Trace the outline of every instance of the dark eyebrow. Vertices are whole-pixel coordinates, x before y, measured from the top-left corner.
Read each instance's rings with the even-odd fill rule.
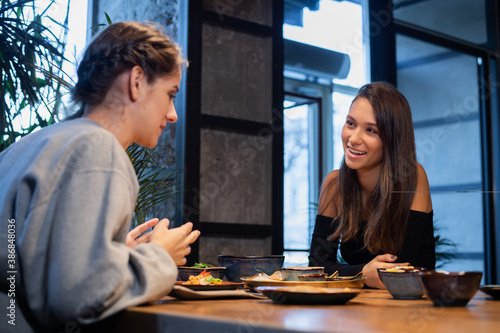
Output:
[[[376,123],[372,123],[370,122],[365,124],[369,125],[367,126],[378,127]],[[347,119],[351,119],[351,120],[355,121],[357,120],[353,117],[349,115],[347,115]]]
[[[179,87],[177,86],[172,87],[174,88],[176,93],[179,91]]]

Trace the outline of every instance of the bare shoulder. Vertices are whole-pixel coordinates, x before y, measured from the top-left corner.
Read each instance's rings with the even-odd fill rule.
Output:
[[[320,195],[319,203],[318,208],[318,214],[330,217],[335,217],[337,214],[337,212],[335,200],[337,200],[338,184],[338,170],[334,170],[327,175],[324,179]]]
[[[412,210],[424,212],[429,213],[432,209],[432,204],[429,185],[428,179],[425,170],[421,165],[417,163],[417,175],[418,179],[417,183],[416,192],[414,196],[411,208]]]
[[[323,183],[323,187],[328,183],[336,183],[338,178],[339,170],[333,170],[326,176]]]

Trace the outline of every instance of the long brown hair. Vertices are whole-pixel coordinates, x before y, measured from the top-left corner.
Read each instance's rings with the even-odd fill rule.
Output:
[[[383,147],[383,157],[381,174],[377,184],[369,195],[364,206],[356,171],[349,168],[343,160],[336,180],[332,186],[337,186],[339,198],[339,206],[337,210],[339,226],[330,239],[341,239],[345,241],[354,238],[362,228],[362,220],[363,212],[367,212],[369,216],[363,233],[365,248],[376,255],[380,252],[397,254],[401,247],[404,239],[407,221],[417,183],[417,168],[415,142],[410,107],[405,97],[396,89],[388,84],[379,82],[365,85],[359,89],[358,93],[353,102],[359,98],[366,98],[374,110],[376,121]]]

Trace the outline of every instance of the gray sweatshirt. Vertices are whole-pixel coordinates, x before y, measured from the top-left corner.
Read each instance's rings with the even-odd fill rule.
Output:
[[[74,326],[96,322],[127,307],[154,300],[168,293],[177,278],[177,268],[171,257],[159,246],[153,243],[141,244],[132,249],[124,244],[129,229],[139,187],[133,167],[127,154],[113,135],[96,122],[83,118],[53,125],[26,136],[0,154],[0,307],[0,332],[26,332],[39,326],[52,328]]]

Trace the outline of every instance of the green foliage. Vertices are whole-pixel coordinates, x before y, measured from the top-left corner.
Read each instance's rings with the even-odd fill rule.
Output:
[[[196,263],[192,266],[190,267],[195,268],[208,268],[213,267],[213,265],[205,263]]]
[[[104,15],[105,13],[105,17],[108,25],[111,25],[112,23],[112,21],[109,15],[105,12]]]
[[[58,23],[46,14],[47,10],[53,5],[54,1],[50,2],[42,12],[35,10],[35,0],[22,0],[16,1],[2,0],[0,11],[0,73],[2,81],[0,107],[0,151],[5,149],[19,138],[28,134],[39,128],[47,126],[55,122],[61,94],[71,86],[63,78],[62,65],[64,58],[65,41],[67,30],[67,15],[64,23]],[[42,23],[45,18],[56,24],[62,29],[63,35],[59,37]]]
[[[134,213],[134,219],[132,228],[147,221],[151,209],[157,204],[177,195],[179,192],[179,185],[175,183],[177,171],[173,171],[169,170],[168,166],[162,164],[156,158],[156,152],[162,148],[161,144],[152,149],[146,148],[133,143],[127,150],[135,169],[139,181],[140,189]]]
[[[456,256],[456,245],[453,241],[438,234],[438,232],[441,228],[434,223],[435,246],[436,250],[436,269],[441,268],[448,263],[453,260]]]
[[[99,32],[99,28],[104,27],[106,27],[112,24],[113,23],[109,15],[105,12],[104,13],[107,23],[105,24],[103,23],[97,24],[91,27],[92,28],[88,29],[94,33],[95,33]]]

